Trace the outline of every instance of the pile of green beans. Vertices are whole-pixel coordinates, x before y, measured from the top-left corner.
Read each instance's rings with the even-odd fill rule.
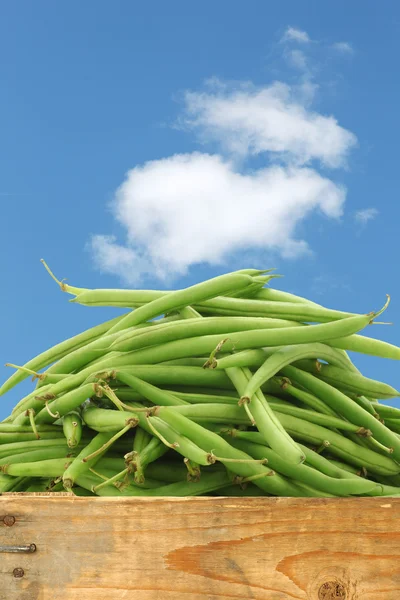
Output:
[[[43,491],[54,493],[66,490],[78,496],[187,496],[196,495],[330,497],[353,496],[400,496],[400,409],[381,403],[400,396],[399,392],[388,384],[364,376],[353,363],[346,351],[356,352],[399,361],[400,347],[367,336],[364,331],[386,310],[389,299],[381,310],[364,314],[339,311],[271,287],[272,270],[246,269],[229,273],[174,291],[78,288],[59,281],[43,263],[62,291],[72,295],[72,302],[90,306],[124,307],[128,312],[49,348],[23,365],[7,364],[16,370],[0,388],[1,396],[30,376],[35,380],[34,390],[17,402],[9,416],[0,423],[0,492]]]

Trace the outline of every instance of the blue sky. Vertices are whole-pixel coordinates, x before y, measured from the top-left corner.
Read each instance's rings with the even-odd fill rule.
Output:
[[[248,266],[273,267],[285,275],[278,286],[335,308],[364,313],[382,306],[387,292],[393,297],[386,316],[395,326],[372,326],[367,332],[400,345],[400,287],[396,257],[400,212],[398,154],[400,89],[397,60],[400,53],[400,9],[397,2],[303,2],[284,0],[279,2],[220,0],[214,3],[101,1],[59,3],[22,1],[0,5],[0,158],[2,335],[0,363],[21,363],[55,343],[116,314],[116,310],[73,306],[46,274],[39,261],[44,256],[58,276],[85,287],[181,287],[225,271]],[[377,358],[357,357],[355,362],[364,373],[400,387],[398,364]],[[28,382],[2,397],[1,418],[29,388]],[[2,367],[3,380],[10,373]]]

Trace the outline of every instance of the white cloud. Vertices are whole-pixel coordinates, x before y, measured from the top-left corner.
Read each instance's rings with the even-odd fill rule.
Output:
[[[308,43],[312,41],[306,31],[291,27],[288,27],[282,37],[281,41],[285,42],[292,41],[302,43]]]
[[[93,236],[92,249],[97,263],[104,271],[120,275],[130,284],[137,282],[144,274],[152,273],[162,278],[185,274],[190,266],[198,263],[221,264],[234,252],[248,249],[271,250],[290,258],[308,251],[307,241],[296,238],[296,226],[315,209],[331,218],[340,218],[346,191],[312,169],[272,166],[247,174],[237,172],[231,162],[217,155],[194,153],[178,155],[150,162],[129,171],[125,181],[117,191],[113,206],[114,215],[126,231],[127,237],[126,245],[122,246],[109,236]]]
[[[355,221],[362,225],[365,225],[370,221],[374,219],[378,216],[379,212],[376,208],[365,208],[367,209],[362,209],[356,212],[355,215]]]
[[[185,274],[191,266],[202,263],[214,265],[227,263],[233,255],[277,254],[287,258],[296,257],[311,252],[304,235],[300,235],[300,226],[309,215],[317,214],[336,220],[342,216],[346,193],[345,189],[318,171],[318,167],[338,168],[346,166],[348,153],[357,142],[355,135],[338,124],[334,117],[313,110],[312,106],[318,86],[311,71],[312,62],[303,50],[311,40],[306,32],[289,27],[282,39],[284,56],[298,71],[298,85],[291,85],[277,81],[257,87],[250,82],[238,82],[229,85],[215,77],[209,79],[201,92],[186,91],[183,96],[183,108],[179,124],[196,135],[201,142],[218,144],[219,153],[204,153],[178,154],[136,166],[127,173],[125,180],[116,192],[110,208],[122,231],[121,239],[104,232],[92,236],[89,244],[95,264],[101,271],[116,275],[130,285],[138,284],[146,275],[166,281]],[[375,216],[376,209],[366,209],[355,216],[358,222],[365,223]],[[293,48],[288,42],[302,43],[302,49]],[[246,163],[255,157],[259,160]]]
[[[334,44],[333,43],[333,48],[339,52],[346,54],[351,54],[355,51],[354,50],[351,44],[347,42],[338,42]]]
[[[351,147],[355,145],[356,139],[352,133],[338,125],[336,119],[331,116],[325,116],[307,109],[298,88],[294,88],[280,82],[276,82],[268,86],[257,88],[248,84],[242,88],[224,88],[220,83],[209,92],[186,92],[185,97],[186,116],[182,119],[185,125],[199,133],[201,138],[206,141],[214,140],[220,143],[225,151],[243,156],[269,153],[286,161],[297,164],[305,164],[316,158],[325,166],[332,167],[342,166]],[[305,91],[309,94],[311,86],[307,82]]]

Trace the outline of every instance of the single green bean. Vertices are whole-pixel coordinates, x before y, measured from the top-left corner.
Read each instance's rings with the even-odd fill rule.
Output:
[[[66,414],[63,418],[63,432],[67,441],[68,448],[73,448],[79,445],[82,435],[82,421],[79,413],[75,411]]]
[[[1,470],[6,473],[15,477],[23,476],[24,477],[58,477],[62,475],[67,467],[71,463],[71,459],[60,458],[56,459],[49,459],[36,462],[17,463],[6,465],[2,465]]]
[[[161,389],[149,383],[148,383],[133,375],[122,371],[117,371],[115,376],[120,381],[133,389],[155,404],[167,406],[186,405],[185,401],[175,396],[170,392]]]
[[[61,396],[50,402],[49,401],[48,407],[43,408],[36,417],[35,420],[38,423],[48,423],[72,411],[78,407],[88,398],[98,391],[96,384],[86,384]],[[59,415],[55,417],[51,415]]]
[[[259,300],[286,302],[308,304],[320,308],[324,308],[319,304],[297,295],[267,287],[259,291],[254,297],[254,299]]]
[[[336,348],[368,355],[395,360],[400,360],[400,348],[390,343],[365,336],[356,334],[354,335],[346,336],[342,338],[335,338],[335,340],[330,341],[329,344]]]

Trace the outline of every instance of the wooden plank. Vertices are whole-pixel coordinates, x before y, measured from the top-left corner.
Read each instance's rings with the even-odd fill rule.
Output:
[[[37,545],[35,554],[0,554],[0,598],[8,600],[152,600],[230,600],[235,599],[278,600],[398,600],[400,596],[400,500],[392,498],[321,499],[261,498],[92,498],[64,496],[0,496],[0,545]],[[8,519],[9,527],[3,523],[6,515],[16,520]]]

